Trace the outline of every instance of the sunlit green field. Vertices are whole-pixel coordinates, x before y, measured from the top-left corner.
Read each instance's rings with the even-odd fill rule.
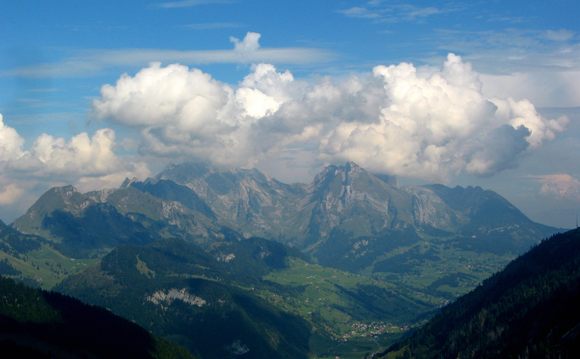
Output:
[[[98,262],[98,259],[78,259],[68,258],[52,248],[48,245],[44,244],[38,249],[22,254],[12,256],[4,252],[0,252],[0,260],[5,260],[16,270],[21,273],[17,275],[9,276],[14,278],[32,280],[41,287],[45,289],[51,289],[69,275],[78,273]]]

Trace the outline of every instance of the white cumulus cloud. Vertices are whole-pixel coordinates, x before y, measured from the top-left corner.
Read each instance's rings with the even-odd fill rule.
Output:
[[[121,123],[133,126],[162,126],[169,125],[177,127],[182,130],[197,130],[200,124],[204,124],[218,117],[218,111],[223,108],[228,99],[229,88],[212,79],[210,75],[196,69],[189,70],[186,66],[176,64],[162,67],[160,63],[153,63],[150,67],[143,69],[134,78],[124,74],[117,82],[116,86],[106,85],[101,89],[101,99],[96,100],[93,104],[95,110],[99,117],[106,117],[113,116]]]
[[[91,187],[90,183],[105,185],[109,187],[119,185],[122,180],[121,176],[137,176],[142,177],[149,174],[147,167],[142,161],[135,161],[131,158],[119,158],[115,152],[115,134],[113,130],[106,128],[97,130],[91,137],[86,131],[76,135],[69,139],[53,136],[45,133],[38,136],[27,149],[24,145],[24,140],[15,129],[4,124],[2,115],[0,115],[0,168],[2,175],[0,183],[0,203],[9,203],[14,201],[23,193],[25,189],[35,185],[38,180],[44,181],[47,185],[54,183],[80,184],[87,189],[95,189],[100,187]]]
[[[141,129],[143,139],[142,150],[149,153],[172,156],[179,155],[209,158],[215,163],[233,165],[240,164],[247,158],[249,164],[257,152],[252,149],[251,138],[256,129],[252,128],[257,120],[266,118],[277,112],[282,104],[289,99],[288,88],[295,81],[289,72],[278,73],[273,65],[256,65],[254,71],[244,79],[238,88],[217,81],[208,74],[196,69],[190,69],[186,66],[175,64],[164,67],[157,63],[153,63],[133,76],[123,75],[114,86],[104,85],[101,91],[101,98],[94,101],[93,108],[98,118],[111,118],[120,123]]]
[[[22,154],[22,146],[24,142],[22,138],[15,129],[5,125],[2,114],[0,114],[0,162],[7,161],[19,158]]]
[[[260,47],[259,41],[261,37],[261,33],[252,32],[248,32],[242,41],[235,37],[230,37],[230,41],[234,44],[234,51],[239,51],[243,52],[248,51],[257,51]]]
[[[322,153],[331,159],[349,159],[357,161],[373,170],[428,179],[444,180],[451,175],[464,172],[480,175],[489,175],[514,165],[518,157],[529,148],[538,146],[546,139],[552,139],[557,131],[562,131],[567,119],[548,120],[541,117],[529,101],[490,99],[483,96],[478,74],[458,56],[450,54],[440,70],[420,72],[411,64],[406,63],[388,66],[377,66],[373,74],[384,82],[384,100],[379,118],[370,123],[361,121],[343,122],[323,140]]]
[[[67,141],[63,138],[56,137],[46,134],[40,135],[35,141],[29,151],[26,152],[20,162],[23,167],[35,168],[42,172],[51,174],[68,173],[87,175],[99,175],[106,174],[120,166],[119,160],[113,152],[113,148],[115,140],[115,133],[110,129],[100,129],[91,137],[86,133],[81,133],[73,137]]]
[[[489,175],[516,165],[519,158],[553,138],[566,127],[567,118],[548,119],[541,116],[530,101],[524,99],[488,98],[483,93],[479,74],[458,56],[450,54],[440,68],[418,68],[409,63],[375,67],[372,72],[336,78],[297,79],[288,71],[279,71],[273,65],[259,64],[238,84],[224,83],[197,69],[177,64],[166,66],[154,63],[132,76],[124,75],[113,85],[103,85],[100,97],[92,103],[96,116],[138,129],[142,135],[141,152],[170,157],[198,157],[223,165],[251,165],[263,159],[274,160],[283,154],[308,151],[322,162],[353,160],[374,171],[432,180],[445,180],[459,173]],[[258,46],[259,34],[234,41],[237,51],[253,50]]]

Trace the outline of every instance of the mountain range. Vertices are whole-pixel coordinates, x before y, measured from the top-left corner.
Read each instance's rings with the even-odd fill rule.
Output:
[[[518,255],[559,229],[535,223],[497,193],[477,187],[398,186],[392,177],[374,175],[350,161],[343,165],[325,167],[310,184],[285,184],[254,169],[223,170],[201,163],[173,164],[154,177],[144,180],[128,179],[118,188],[81,193],[71,186],[51,188],[26,213],[9,226],[0,224],[0,273],[45,288],[53,288],[92,304],[103,306],[161,336],[175,340],[200,357],[235,357],[239,352],[248,357],[293,357],[349,355],[356,357],[395,341],[403,332],[424,322],[438,307],[467,292]]]

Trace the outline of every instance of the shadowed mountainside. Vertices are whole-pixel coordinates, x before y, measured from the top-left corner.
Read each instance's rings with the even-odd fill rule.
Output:
[[[519,358],[523,357],[538,358],[576,358],[580,353],[580,261],[580,230],[576,229],[547,239],[511,263],[502,271],[494,275],[477,288],[441,310],[439,314],[407,339],[393,346],[376,358]]]
[[[187,351],[164,340],[154,337],[141,327],[117,316],[104,309],[84,304],[75,299],[56,293],[29,288],[12,280],[0,277],[0,351],[5,355],[43,357],[123,357],[156,358],[191,358]]]

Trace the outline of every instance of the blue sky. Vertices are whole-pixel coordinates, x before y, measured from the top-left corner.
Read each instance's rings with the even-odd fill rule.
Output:
[[[0,218],[10,220],[21,213],[37,195],[52,185],[72,183],[84,190],[117,185],[124,176],[148,176],[169,162],[196,157],[221,166],[257,166],[271,175],[289,181],[306,181],[326,163],[353,160],[374,171],[397,174],[403,183],[476,184],[499,191],[537,221],[572,227],[580,200],[580,165],[573,154],[578,152],[580,92],[580,5],[574,1],[304,1],[184,0],[180,1],[84,1],[13,1],[0,4],[0,137]],[[398,93],[410,87],[417,89],[398,99]],[[443,98],[438,98],[439,79],[443,79]],[[416,75],[407,72],[409,63]],[[107,83],[112,91],[102,92]]]

